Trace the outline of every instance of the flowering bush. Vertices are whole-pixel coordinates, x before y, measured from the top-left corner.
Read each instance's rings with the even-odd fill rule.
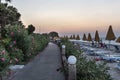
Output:
[[[24,26],[18,25],[20,24],[16,24],[14,25],[6,25],[5,28],[7,32],[7,35],[11,38],[13,39],[11,40],[16,40],[16,42],[20,40],[21,39],[25,39],[23,38],[27,36],[27,31]]]
[[[48,38],[48,36],[46,36],[38,34],[32,34],[28,35],[28,30],[26,30],[23,24],[14,17],[17,17],[14,15],[11,16],[15,18],[14,22],[11,18],[10,20],[6,19],[5,21],[7,25],[2,26],[0,27],[4,27],[4,32],[3,34],[3,29],[0,34],[5,37],[0,37],[0,77],[1,79],[1,72],[4,72],[4,68],[10,64],[17,64],[23,62],[36,55],[38,52],[39,51],[43,50],[49,41]],[[18,14],[17,18],[21,17],[20,16],[20,14]],[[4,15],[4,12],[3,13]]]
[[[8,35],[11,39],[11,43],[10,41],[8,46],[7,44],[7,49],[10,53],[14,53],[13,51],[15,50],[11,48],[17,48],[23,51],[22,52],[22,53],[20,54],[23,54],[18,57],[23,57],[23,61],[30,60],[28,59],[36,55],[38,52],[39,51],[43,50],[45,46],[46,46],[49,41],[48,37],[47,35],[35,34],[34,33],[29,35],[28,34],[27,30],[22,26],[20,25],[15,24],[17,25],[9,26],[11,25],[6,26],[6,30],[8,34]]]
[[[8,65],[9,61],[9,57],[8,53],[3,46],[0,46],[0,71]]]
[[[28,32],[27,31],[23,26],[19,25],[15,24],[17,25],[14,25],[10,26],[12,25],[5,26],[5,28],[7,32],[7,38],[5,38],[1,40],[0,39],[0,44],[4,45],[1,47],[0,48],[0,70],[1,70],[6,66],[10,64],[18,64],[22,62],[22,63],[28,61],[29,61],[30,58],[35,56],[38,52],[43,50],[48,43],[49,41],[48,35],[35,34],[35,33],[28,35]]]
[[[25,39],[24,49],[25,53],[25,59],[28,59],[36,55],[38,52],[43,50],[49,41],[48,36],[44,36],[39,34],[34,34],[27,36]]]
[[[97,65],[95,61],[90,60],[88,61],[89,60],[85,57],[83,55],[81,50],[77,50],[73,44],[69,41],[67,39],[63,38],[62,40],[61,38],[61,42],[65,45],[66,45],[65,52],[66,50],[66,55],[67,57],[71,55],[72,55],[76,56],[77,60],[76,66],[77,70],[77,80],[111,80],[111,78],[107,71],[109,70],[109,67],[106,66],[106,63],[102,63],[98,65]]]
[[[9,53],[10,60],[9,63],[12,64],[20,63],[23,59],[24,56],[22,50],[20,50],[19,47],[18,49],[16,44],[18,43],[14,40],[13,41],[11,40],[7,46],[6,44],[6,49]]]
[[[23,56],[22,50],[21,50],[17,48],[12,48],[11,52],[9,52],[10,59],[9,63],[12,64],[17,64],[22,62],[23,58],[24,54]]]

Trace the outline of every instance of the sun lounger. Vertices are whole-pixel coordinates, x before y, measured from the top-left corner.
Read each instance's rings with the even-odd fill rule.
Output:
[[[120,50],[118,46],[116,45],[114,45],[114,46],[116,50],[116,52],[120,52]]]

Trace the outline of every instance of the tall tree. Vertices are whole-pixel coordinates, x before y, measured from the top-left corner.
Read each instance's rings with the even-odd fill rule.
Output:
[[[1,18],[0,16],[0,20],[1,24],[0,22],[1,26],[5,26],[7,24],[12,24],[18,21],[19,21],[21,15],[20,14],[15,7],[11,6],[9,6],[6,4],[1,3],[0,6],[0,11],[1,9],[0,14]]]
[[[53,38],[55,37],[59,37],[58,33],[54,31],[53,31],[49,33],[49,36]]]
[[[0,6],[0,25],[1,27],[0,31],[3,38],[5,34],[5,28],[4,30],[5,25],[10,24],[15,24],[17,21],[18,23],[21,15],[20,14],[15,7],[11,6],[7,6],[9,5],[5,3],[1,3]]]
[[[28,34],[32,34],[35,30],[35,27],[31,24],[32,25],[28,25],[27,31],[28,29]]]

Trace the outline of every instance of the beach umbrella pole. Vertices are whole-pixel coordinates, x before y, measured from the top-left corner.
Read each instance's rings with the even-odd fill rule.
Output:
[[[110,48],[110,39],[109,41],[109,50]]]

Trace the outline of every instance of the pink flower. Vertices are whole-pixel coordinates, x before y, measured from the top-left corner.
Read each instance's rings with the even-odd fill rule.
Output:
[[[16,44],[16,41],[13,41],[13,44]]]
[[[2,50],[1,54],[5,54],[5,50]]]
[[[10,45],[10,48],[12,48],[12,45]]]
[[[19,61],[16,57],[15,60],[16,62],[20,62]]]
[[[18,31],[19,32],[21,32],[20,28]]]
[[[14,36],[14,32],[11,32],[10,35],[13,36]]]
[[[5,61],[5,58],[1,58],[2,61]]]

